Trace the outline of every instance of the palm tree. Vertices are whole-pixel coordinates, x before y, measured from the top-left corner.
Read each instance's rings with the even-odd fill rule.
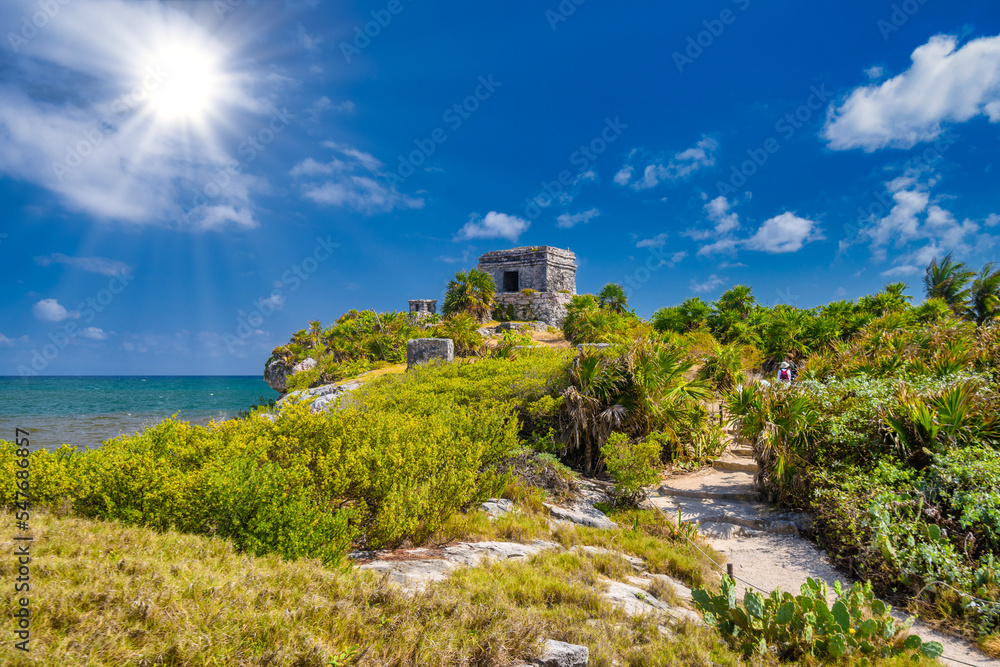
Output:
[[[485,321],[493,310],[496,288],[492,278],[488,273],[475,269],[466,272],[458,272],[453,280],[449,281],[448,288],[444,301],[442,310],[445,317],[464,312],[470,314],[479,322]]]
[[[976,276],[976,272],[968,270],[964,263],[954,261],[950,252],[940,262],[935,258],[928,265],[925,272],[924,283],[927,298],[942,298],[956,314],[962,314],[966,309],[966,302],[970,299],[971,291],[968,286],[970,281]]]
[[[625,312],[627,305],[627,296],[625,290],[621,285],[614,283],[607,283],[598,295],[599,302],[602,307],[620,314]]]
[[[722,293],[715,305],[717,311],[721,313],[727,311],[731,311],[738,315],[740,319],[746,319],[756,302],[752,294],[752,288],[744,285],[737,285]]]
[[[975,317],[977,324],[982,324],[989,319],[1000,313],[1000,269],[995,269],[996,264],[992,262],[985,265],[973,281],[970,298],[970,309]]]

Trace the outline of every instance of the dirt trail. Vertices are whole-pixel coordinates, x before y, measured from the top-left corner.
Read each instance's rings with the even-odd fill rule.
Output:
[[[753,460],[731,451],[719,465],[724,468],[740,467],[744,469],[710,469],[667,478],[650,500],[669,516],[676,517],[679,510],[682,519],[699,522],[703,533],[712,547],[726,556],[727,562],[732,564],[741,592],[747,588],[743,580],[768,593],[780,587],[784,591],[797,592],[808,577],[825,580],[832,589],[833,582],[852,583],[848,577],[835,569],[828,556],[811,542],[799,536],[799,531],[808,527],[809,516],[798,513],[782,513],[762,502],[752,487]],[[941,633],[918,621],[912,630],[926,641],[939,641],[944,647],[944,664],[966,664],[978,667],[998,667],[1000,661],[989,657],[969,642]],[[744,466],[726,465],[734,462],[743,462]]]

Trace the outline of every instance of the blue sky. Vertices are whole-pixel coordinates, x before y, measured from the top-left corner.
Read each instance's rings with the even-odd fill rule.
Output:
[[[627,285],[631,304],[643,316],[697,294],[710,301],[734,283],[750,284],[761,302],[810,306],[876,291],[887,282],[905,280],[918,299],[925,263],[948,252],[976,267],[997,259],[1000,222],[997,182],[1000,124],[1000,9],[986,0],[810,3],[807,8],[755,0],[616,4],[585,0],[522,3],[397,0],[348,3],[230,0],[173,3],[75,0],[10,0],[0,6],[0,201],[5,212],[0,227],[0,374],[259,374],[270,350],[312,319],[328,323],[348,309],[403,310],[409,298],[443,298],[446,281],[485,251],[532,243],[571,248],[578,256],[578,291],[596,291],[609,280]]]

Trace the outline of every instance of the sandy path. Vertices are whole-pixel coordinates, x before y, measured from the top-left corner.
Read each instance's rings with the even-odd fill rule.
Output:
[[[833,581],[838,580],[845,584],[852,583],[846,575],[836,570],[826,554],[811,542],[798,536],[773,534],[765,531],[741,529],[730,524],[714,522],[705,526],[706,538],[712,547],[726,556],[727,562],[733,564],[735,577],[746,581],[768,593],[776,589],[797,593],[808,577],[823,579],[832,589]],[[706,489],[711,496],[751,493],[750,475],[719,471],[700,471],[694,474],[669,478],[652,501],[669,515],[675,516],[678,507],[693,518],[700,513],[691,504],[705,503],[705,514],[718,518],[720,505],[731,504],[735,520],[745,516],[747,503],[717,498],[696,499],[687,497],[693,490]],[[926,641],[939,641],[944,647],[944,664],[965,664],[977,667],[998,667],[1000,661],[989,657],[968,641],[940,633],[918,621],[912,630]],[[769,511],[765,505],[758,505],[758,511],[764,513]],[[675,497],[668,494],[680,491],[685,497]],[[740,591],[746,590],[747,585],[740,583]],[[902,619],[906,614],[896,614]]]

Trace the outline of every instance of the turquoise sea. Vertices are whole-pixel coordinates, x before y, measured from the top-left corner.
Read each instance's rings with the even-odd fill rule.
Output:
[[[204,425],[213,420],[235,417],[263,399],[275,399],[279,395],[266,384],[261,376],[142,376],[20,377],[0,376],[0,439],[13,440],[16,427],[28,431],[32,449],[39,447],[54,448],[63,443],[95,448],[108,439],[140,430],[175,414],[182,420]]]

